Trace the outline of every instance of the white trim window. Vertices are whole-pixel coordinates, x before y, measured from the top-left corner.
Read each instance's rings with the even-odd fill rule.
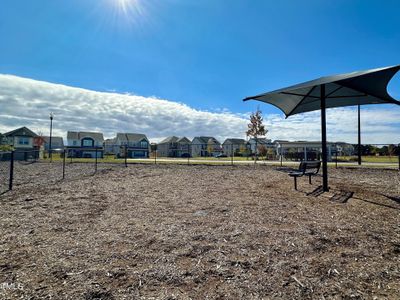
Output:
[[[29,145],[29,138],[27,137],[19,137],[18,140],[18,144],[21,145]]]
[[[94,140],[89,138],[84,138],[82,141],[82,146],[85,147],[93,147],[94,145]]]

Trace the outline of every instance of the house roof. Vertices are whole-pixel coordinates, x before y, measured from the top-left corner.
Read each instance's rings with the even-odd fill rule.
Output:
[[[292,146],[301,145],[321,145],[321,141],[279,141],[278,143],[282,145],[294,145]],[[326,143],[330,145],[335,144],[334,142],[328,142]]]
[[[122,142],[138,142],[143,140],[144,138],[147,142],[148,140],[145,134],[131,133],[117,133],[117,135],[116,139],[120,140]]]
[[[213,142],[219,143],[220,142],[213,137],[203,136],[198,136],[200,137],[196,137],[192,140],[194,141],[196,139],[200,140],[201,143],[208,144],[210,140]]]
[[[103,142],[108,145],[112,145],[115,144],[116,139],[114,138],[110,139],[107,139]]]
[[[62,137],[56,136],[52,136],[52,144],[56,145],[56,144],[60,145],[64,145],[64,142]],[[50,141],[50,137],[48,136],[43,136],[44,142],[47,144],[49,144]]]
[[[67,134],[67,139],[81,139],[87,137],[93,138],[95,140],[103,142],[104,140],[103,133],[95,132],[82,132],[68,131]]]
[[[35,137],[39,136],[28,128],[24,126],[24,127],[19,128],[6,133],[4,133],[5,138],[6,137],[21,136],[33,137]]]
[[[273,143],[287,142],[290,142],[287,140],[274,140]]]
[[[226,139],[223,143],[223,144],[227,143],[234,144],[244,144],[247,142],[243,139],[233,138],[230,138]]]
[[[184,137],[182,137],[178,139],[177,142],[178,143],[191,143],[191,142],[188,138]]]
[[[258,138],[257,141],[258,144],[268,144],[272,142],[271,139],[263,138]],[[250,138],[249,140],[250,144],[252,141],[255,141],[255,138]]]
[[[174,143],[178,141],[179,139],[179,138],[175,136],[171,136],[166,138],[160,142],[158,143],[161,144],[170,143]]]

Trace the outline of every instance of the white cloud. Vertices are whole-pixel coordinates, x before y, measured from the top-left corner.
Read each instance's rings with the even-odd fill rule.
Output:
[[[47,136],[49,129],[49,111],[55,112],[54,134],[66,137],[66,130],[102,131],[106,137],[114,137],[116,132],[138,132],[147,134],[153,141],[157,141],[164,137],[171,135],[193,137],[199,135],[213,135],[222,141],[227,137],[244,137],[248,121],[244,114],[234,114],[225,109],[215,112],[200,111],[181,103],[149,97],[149,98],[133,95],[120,94],[113,92],[98,92],[39,81],[8,75],[0,75],[0,133],[25,125],[35,131],[40,131]],[[383,106],[362,109],[363,141],[369,143],[393,143],[400,142],[398,136],[400,125],[400,108],[391,106]],[[265,123],[269,131],[268,136],[273,139],[304,140],[320,140],[320,121],[318,112],[311,112],[286,119],[281,115],[265,115]],[[328,140],[341,140],[351,142],[356,142],[357,115],[355,109],[351,108],[328,109]]]

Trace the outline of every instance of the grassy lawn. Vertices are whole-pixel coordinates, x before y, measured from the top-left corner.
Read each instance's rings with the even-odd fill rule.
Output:
[[[157,163],[162,164],[211,164],[213,165],[230,164],[231,160],[231,157],[220,158],[210,157],[198,157],[190,158],[188,163],[188,158],[157,157]],[[398,156],[362,156],[362,163],[369,163],[367,167],[371,167],[371,163],[376,163],[375,167],[385,167],[389,164],[398,164]],[[116,158],[112,155],[107,155],[103,158],[98,158],[97,163],[107,163],[124,164],[126,159],[120,158]],[[95,159],[91,158],[66,158],[66,163],[95,163]],[[343,166],[349,163],[356,164],[356,156],[350,157],[338,157],[338,165]],[[148,159],[128,159],[128,163],[143,163],[154,164],[155,162],[154,156]],[[242,162],[255,163],[251,158],[243,157],[233,157],[234,162]],[[267,164],[276,166],[280,166],[280,161],[266,161],[260,158],[257,164]],[[300,162],[298,161],[283,161],[283,166],[297,167]],[[61,162],[64,160],[59,153],[54,153],[52,159],[53,162]],[[329,162],[328,167],[335,167],[337,163],[333,162]],[[42,160],[44,162],[49,162],[50,160],[48,157]]]
[[[398,156],[362,156],[362,162],[377,163],[394,163],[398,162],[399,159]],[[352,156],[340,157],[339,155],[338,160],[341,161],[352,161],[356,162],[357,160],[357,156]]]
[[[120,158],[115,158],[115,156],[111,155],[107,155],[103,157],[105,158],[98,158],[97,161],[99,163],[124,163],[125,161],[124,159]],[[95,163],[95,159],[93,158],[72,158],[67,157],[66,160],[67,163],[71,162],[90,163]],[[63,157],[58,153],[56,153],[52,155],[52,161],[55,162],[59,162],[63,161]],[[46,162],[50,162],[50,159],[51,158],[47,157],[42,160],[42,161]]]

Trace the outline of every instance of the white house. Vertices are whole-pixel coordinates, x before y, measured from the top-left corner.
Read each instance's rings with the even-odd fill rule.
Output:
[[[284,161],[285,159],[296,160],[306,160],[304,161],[311,160],[320,159],[320,155],[322,151],[322,146],[320,141],[279,141],[277,140],[273,142],[276,144],[276,153],[279,158],[282,154]],[[327,150],[328,160],[331,160],[333,151],[335,150],[335,143],[329,142],[327,144]]]
[[[22,127],[11,131],[4,134],[4,139],[1,143],[11,146],[16,151],[14,155],[14,159],[19,160],[24,160],[28,158],[33,158],[31,157],[37,158],[39,157],[40,143],[40,137],[30,129],[26,127]]]
[[[34,139],[38,137],[38,135],[26,127],[23,127],[16,129],[6,133],[4,133],[4,144],[11,145],[14,149],[19,150],[17,149],[24,150],[29,150],[34,148]]]

